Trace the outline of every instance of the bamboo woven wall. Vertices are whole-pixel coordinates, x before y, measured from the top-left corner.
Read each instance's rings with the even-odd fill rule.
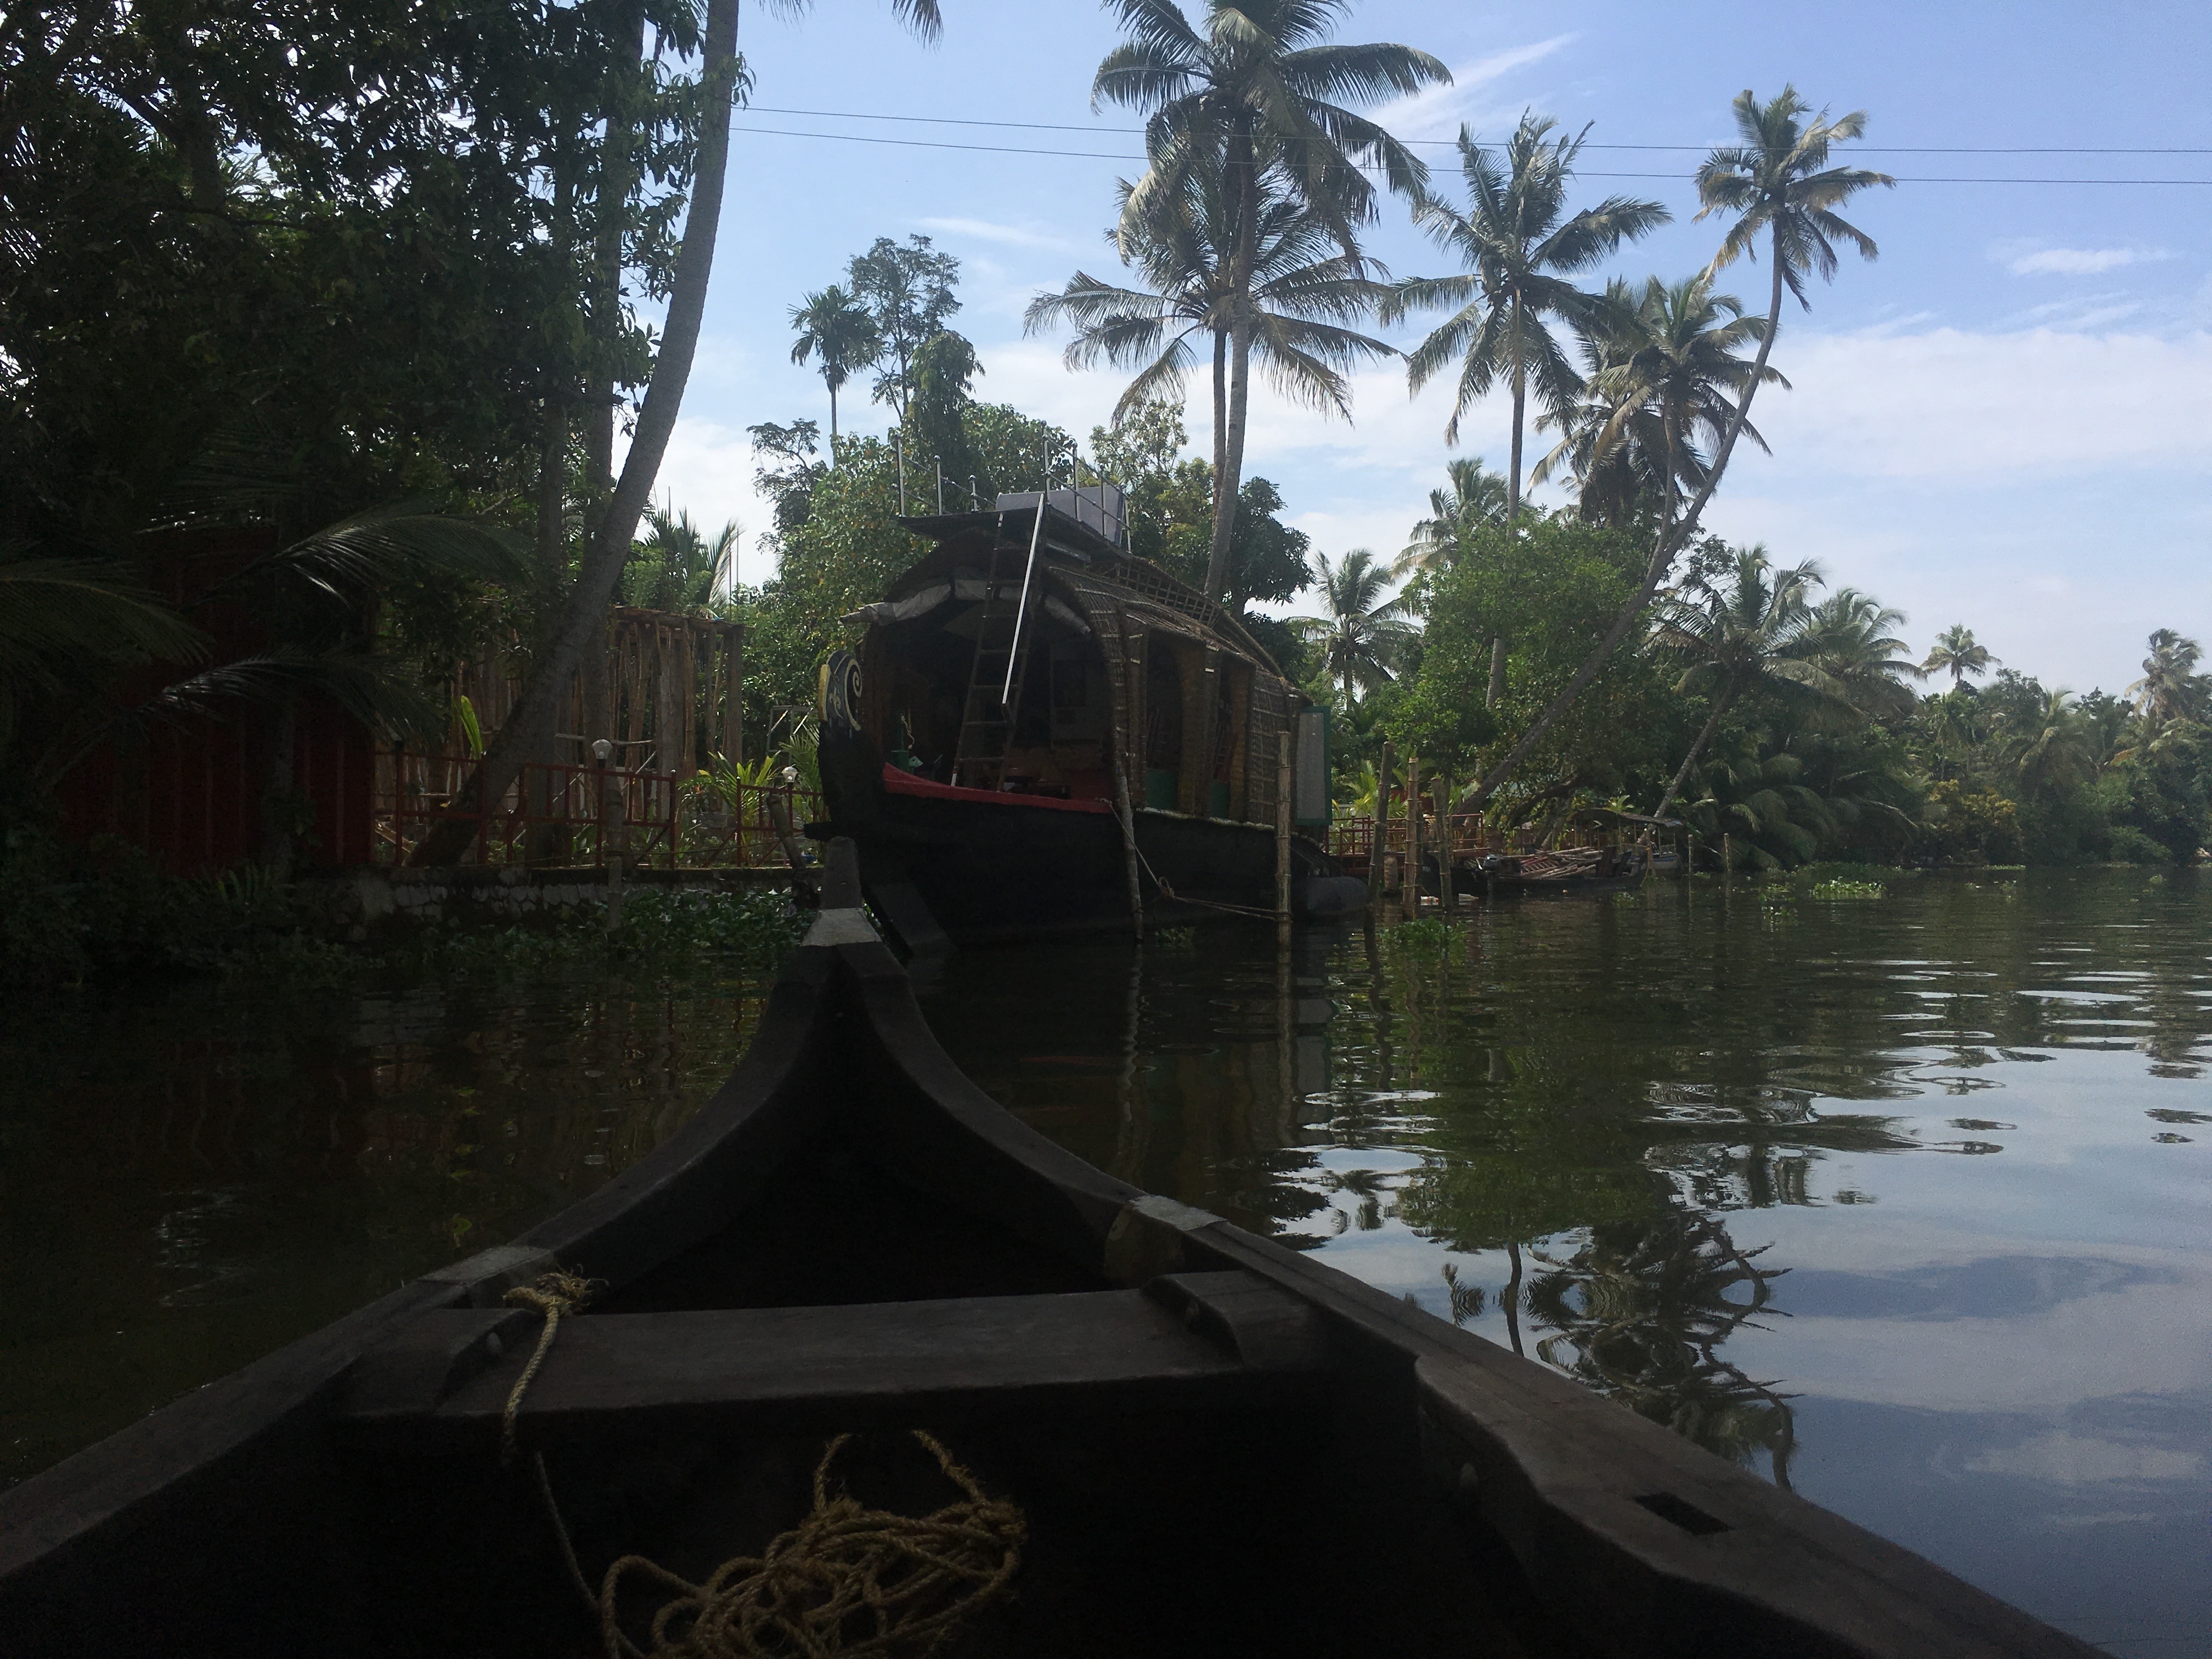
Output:
[[[720,756],[736,761],[742,749],[743,624],[627,607],[612,607],[609,615],[604,651],[578,673],[556,720],[556,744],[541,760],[579,763],[589,761],[589,742],[603,736],[618,743],[617,761],[625,769],[690,774]],[[487,743],[510,714],[521,693],[523,662],[509,652],[461,665],[455,673],[452,694],[469,699]],[[457,723],[447,745],[456,754],[465,753],[465,740]]]

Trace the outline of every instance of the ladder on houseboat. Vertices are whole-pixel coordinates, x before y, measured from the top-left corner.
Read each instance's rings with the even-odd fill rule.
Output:
[[[1019,593],[1012,607],[1003,606],[1000,575],[1006,514],[1001,511],[994,533],[990,562],[956,750],[951,781],[957,787],[995,790],[1002,785],[1018,720],[1027,663],[1026,619],[1046,495],[1041,490]]]

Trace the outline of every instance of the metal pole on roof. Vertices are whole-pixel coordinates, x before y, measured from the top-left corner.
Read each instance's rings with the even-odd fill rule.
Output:
[[[1040,540],[1047,491],[1040,489],[1033,521],[1032,536],[1024,572],[1012,637],[1010,642],[1008,664],[1001,696],[1002,709],[1009,698],[1019,649],[1027,599]]]

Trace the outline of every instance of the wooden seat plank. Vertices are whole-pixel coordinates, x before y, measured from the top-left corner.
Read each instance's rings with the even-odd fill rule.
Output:
[[[1297,1301],[1249,1273],[1177,1274],[1153,1289],[814,1307],[740,1309],[570,1316],[525,1398],[519,1419],[531,1437],[703,1426],[781,1431],[942,1419],[971,1410],[1124,1409],[1152,1403],[1201,1406],[1263,1392],[1325,1369],[1328,1348],[1317,1319]],[[338,1413],[351,1438],[398,1449],[441,1450],[492,1444],[508,1396],[538,1338],[536,1317],[510,1310],[452,1310],[425,1316],[398,1342],[359,1364]]]

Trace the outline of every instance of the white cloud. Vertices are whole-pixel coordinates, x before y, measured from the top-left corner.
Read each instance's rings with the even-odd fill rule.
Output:
[[[1509,48],[1453,68],[1453,84],[1431,88],[1396,100],[1376,111],[1374,118],[1389,131],[1405,139],[1454,137],[1462,122],[1478,127],[1498,118],[1500,111],[1486,106],[1492,84],[1514,70],[1547,58],[1576,40],[1577,34],[1571,31],[1528,45]]]
[[[2153,262],[2174,257],[2166,251],[2126,247],[2086,249],[2061,247],[2021,248],[2018,244],[2007,244],[1999,254],[2014,275],[2056,274],[2071,276],[2093,275],[2138,264]]]
[[[1003,223],[973,218],[934,216],[921,218],[914,222],[924,229],[939,234],[1030,248],[1060,251],[1073,250],[1079,245],[1061,234],[1033,227]]]
[[[1991,334],[1944,328],[1901,334],[1863,332],[1779,337],[1775,360],[1795,383],[1792,393],[1762,392],[1753,416],[1780,459],[1749,456],[1743,482],[1762,489],[1777,470],[1792,480],[1816,471],[1856,477],[1991,480],[2008,474],[2081,474],[2120,471],[2153,474],[2212,471],[2212,333],[2101,335],[2046,328]]]
[[[2132,1482],[2194,1479],[2203,1472],[2204,1459],[2191,1451],[2074,1436],[2061,1430],[2050,1430],[2014,1447],[1990,1449],[1969,1458],[1965,1468],[1972,1472],[2015,1475],[2069,1486],[2112,1481]]]

